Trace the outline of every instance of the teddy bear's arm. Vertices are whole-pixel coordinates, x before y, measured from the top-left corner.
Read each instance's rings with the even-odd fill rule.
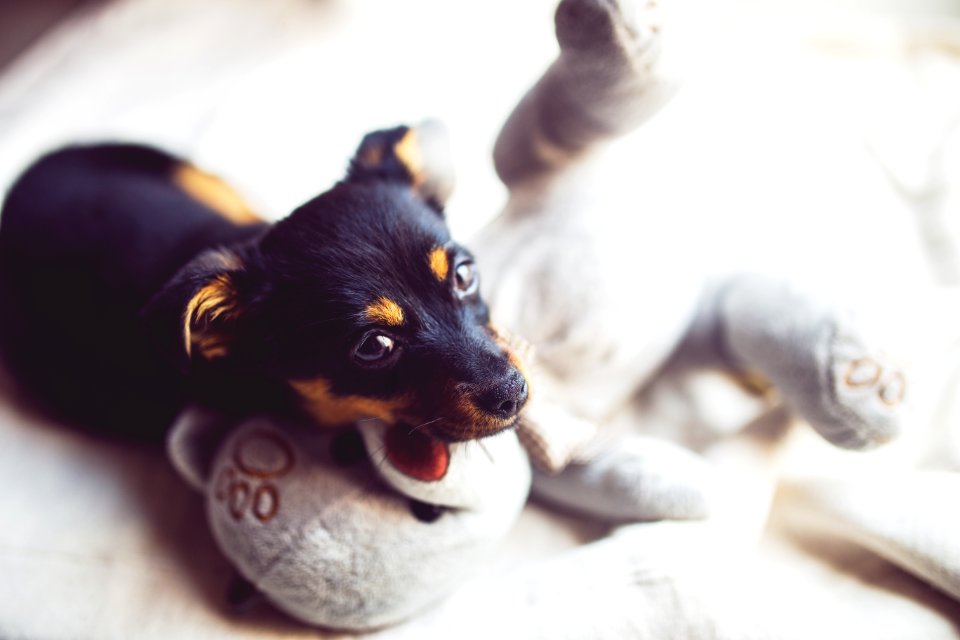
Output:
[[[661,34],[660,14],[655,1],[563,0],[556,11],[556,32],[561,51],[560,55],[518,105],[500,132],[494,151],[495,167],[501,179],[510,189],[522,182],[554,172],[585,156],[593,148],[636,127],[660,109],[675,93],[676,85],[662,69],[660,62]]]
[[[560,404],[552,400],[547,377],[539,379],[538,388],[522,417],[517,434],[533,463],[532,492],[535,498],[561,508],[604,520],[617,521],[683,520],[704,518],[710,513],[713,501],[714,470],[702,458],[689,450],[656,438],[618,435],[585,418],[576,415]]]
[[[548,503],[592,517],[618,522],[637,521],[702,519],[709,515],[714,501],[712,489],[716,479],[714,468],[693,452],[663,440],[637,436],[618,438],[615,443],[587,461],[574,461],[558,473],[549,473],[535,469],[532,485],[532,496]]]

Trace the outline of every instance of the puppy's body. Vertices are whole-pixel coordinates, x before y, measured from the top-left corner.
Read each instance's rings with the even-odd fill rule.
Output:
[[[443,219],[444,172],[432,172],[414,129],[399,128],[367,135],[353,161],[347,178],[272,226],[257,220],[221,182],[160,151],[136,146],[97,146],[61,150],[44,158],[26,172],[10,192],[0,222],[0,261],[10,313],[5,342],[14,370],[45,405],[71,418],[123,433],[161,432],[188,398],[230,413],[258,410],[301,411],[322,425],[335,426],[370,417],[419,427],[448,440],[481,437],[513,425],[528,392],[514,358],[489,326],[487,308],[477,293],[477,277],[470,253],[452,241]]]
[[[187,192],[177,179],[192,169],[174,157],[154,149],[133,144],[69,148],[41,158],[20,179],[8,194],[0,221],[0,260],[5,286],[5,345],[16,371],[49,408],[85,421],[109,421],[112,429],[152,432],[168,423],[184,397],[174,359],[156,358],[145,326],[138,322],[138,313],[169,279],[193,257],[211,247],[240,243],[262,234],[266,226],[261,223],[238,224]]]

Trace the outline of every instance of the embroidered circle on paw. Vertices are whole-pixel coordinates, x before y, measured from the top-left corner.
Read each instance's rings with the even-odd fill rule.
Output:
[[[879,400],[888,406],[893,407],[902,403],[906,395],[906,379],[901,371],[894,369],[885,369],[881,364],[871,357],[861,357],[850,362],[843,377],[843,382],[846,387],[853,389],[874,389]]]
[[[273,481],[287,474],[293,469],[295,458],[290,445],[278,435],[264,431],[246,435],[237,442],[233,450],[232,463],[224,467],[217,476],[214,487],[214,498],[226,504],[228,511],[235,520],[241,520],[248,511],[259,522],[268,522],[276,516],[280,507],[280,493]]]

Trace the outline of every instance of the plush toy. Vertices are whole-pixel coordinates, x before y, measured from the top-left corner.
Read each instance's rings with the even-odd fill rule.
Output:
[[[703,518],[712,510],[715,479],[711,467],[683,447],[636,435],[611,437],[605,427],[609,418],[670,363],[725,369],[777,389],[788,404],[830,442],[846,448],[867,448],[892,438],[897,431],[906,382],[841,311],[784,282],[748,274],[710,282],[683,249],[686,243],[651,223],[644,234],[636,232],[640,203],[597,201],[599,150],[610,140],[635,128],[667,102],[675,89],[659,67],[661,30],[654,2],[628,10],[608,0],[562,0],[556,16],[561,55],[520,104],[502,131],[495,150],[496,166],[511,195],[505,211],[475,244],[487,294],[499,322],[534,343],[536,354],[532,399],[518,430],[478,442],[444,444],[373,421],[336,434],[261,417],[234,427],[197,411],[188,412],[171,431],[169,453],[180,473],[206,495],[208,519],[219,545],[241,574],[280,608],[303,621],[334,628],[369,629],[399,621],[438,601],[474,572],[483,556],[509,528],[524,502],[532,478],[521,440],[538,471],[533,478],[535,495],[563,507],[605,519],[618,521]]]
[[[515,109],[502,130],[494,150],[495,167],[510,193],[506,208],[472,245],[484,272],[484,291],[498,323],[533,343],[540,366],[522,434],[543,469],[554,472],[599,446],[594,441],[605,438],[610,449],[609,419],[668,367],[724,370],[760,389],[775,389],[786,405],[835,446],[862,450],[888,441],[899,432],[906,378],[863,333],[852,315],[789,280],[745,273],[724,277],[711,274],[709,241],[698,244],[696,220],[674,211],[670,219],[646,208],[643,176],[635,144],[623,152],[611,143],[645,122],[671,100],[677,85],[661,56],[663,32],[657,3],[564,0],[555,15],[561,55]],[[576,491],[558,478],[543,478],[550,498],[562,502]],[[582,487],[583,474],[573,467],[567,474],[573,485]],[[677,141],[690,154],[697,150],[686,141]]]
[[[512,525],[526,499],[530,480],[529,464],[513,433],[505,433],[480,443],[440,444],[417,433],[393,432],[384,425],[368,423],[356,430],[333,432],[263,417],[253,418],[237,426],[220,424],[217,417],[198,409],[188,409],[170,431],[169,452],[175,467],[188,482],[205,494],[209,525],[221,549],[247,581],[279,608],[304,621],[329,628],[369,629],[397,622],[431,605],[476,571],[493,546]],[[403,492],[391,488],[385,477],[403,487]]]
[[[254,417],[236,426],[201,408],[189,408],[173,426],[168,439],[169,458],[186,481],[205,495],[208,521],[218,545],[252,589],[289,614],[308,623],[337,629],[364,630],[396,623],[441,600],[472,575],[513,524],[527,497],[531,476],[529,462],[513,431],[476,442],[444,444],[415,431],[367,421],[354,428],[333,432],[270,417]],[[710,469],[692,454],[666,443],[653,442],[600,459],[591,469],[596,477],[616,480],[603,501],[612,518],[654,517],[685,518],[705,513]]]

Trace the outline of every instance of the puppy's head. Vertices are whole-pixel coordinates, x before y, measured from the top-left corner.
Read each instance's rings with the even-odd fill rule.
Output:
[[[403,127],[367,135],[353,160],[347,177],[333,188],[298,208],[250,245],[207,252],[188,265],[167,289],[182,303],[182,348],[189,358],[264,377],[286,389],[298,404],[322,425],[338,425],[370,417],[425,430],[448,441],[482,437],[512,426],[527,398],[527,383],[518,360],[490,327],[488,309],[479,294],[479,273],[469,252],[451,239],[441,211],[450,187],[449,174],[442,173],[433,158],[432,142],[416,130]]]

